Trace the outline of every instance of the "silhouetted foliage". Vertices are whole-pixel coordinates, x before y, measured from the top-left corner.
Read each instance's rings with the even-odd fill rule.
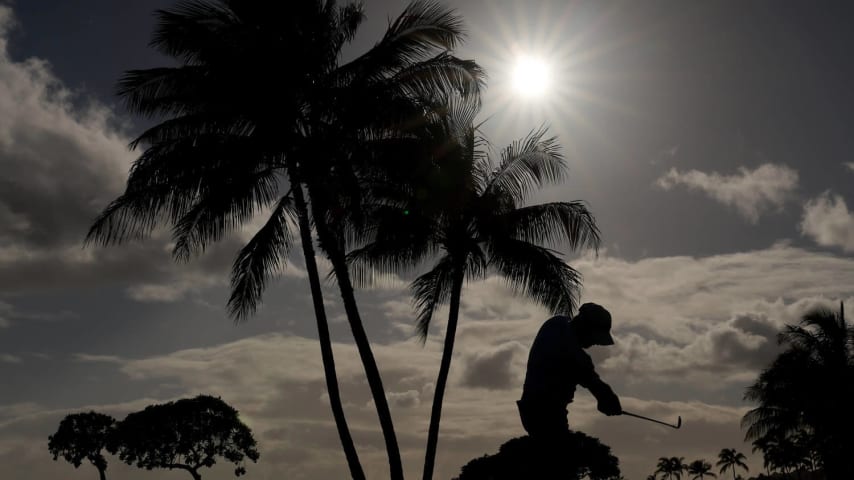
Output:
[[[849,456],[854,450],[854,436],[851,431],[854,420],[854,346],[854,328],[845,322],[843,306],[837,314],[823,308],[806,313],[798,325],[788,325],[779,336],[779,342],[787,347],[760,375],[757,381],[746,391],[745,398],[760,404],[743,416],[742,425],[746,430],[746,439],[753,441],[755,449],[763,451],[767,468],[786,472],[798,470],[807,462],[813,467],[820,464],[829,480],[845,480],[854,478],[854,464]]]
[[[141,411],[130,414],[118,424],[113,438],[108,447],[110,452],[118,455],[125,463],[150,470],[156,468],[187,470],[195,480],[201,479],[200,468],[213,466],[220,457],[236,465],[235,475],[239,476],[245,473],[244,460],[258,461],[259,455],[251,430],[239,419],[237,411],[218,398],[201,395],[191,399],[183,399],[168,403],[149,406]]]
[[[656,474],[661,472],[663,480],[670,480],[674,479],[679,480],[682,478],[682,474],[686,471],[688,467],[684,462],[684,457],[660,457],[657,465]]]
[[[114,430],[116,422],[114,418],[108,415],[91,411],[87,413],[79,413],[67,415],[60,423],[57,431],[49,437],[48,448],[54,459],[63,458],[77,469],[87,459],[98,471],[101,480],[106,478],[107,461],[101,452],[107,447],[108,441]]]
[[[706,477],[717,477],[717,475],[712,472],[712,464],[702,459],[692,461],[687,467],[687,472],[690,476],[691,480],[702,480]]]
[[[611,452],[610,448],[595,438],[579,432],[569,432],[568,443],[558,451],[538,445],[528,436],[514,438],[502,445],[497,454],[484,456],[473,460],[463,466],[460,475],[454,480],[507,480],[560,478],[570,480],[585,478],[592,480],[616,480],[620,478],[619,460]]]
[[[716,462],[716,466],[720,467],[719,473],[724,474],[728,470],[732,470],[733,478],[735,479],[737,469],[740,468],[746,472],[750,470],[745,462],[746,458],[745,455],[734,449],[725,448],[720,451],[718,455],[718,461]]]
[[[418,173],[394,203],[380,205],[371,212],[373,241],[350,254],[357,277],[370,280],[370,274],[409,271],[426,261],[433,261],[432,268],[415,279],[410,286],[417,312],[417,333],[425,340],[434,314],[445,302],[450,305],[441,364],[434,395],[423,479],[431,479],[438,441],[442,404],[453,352],[463,282],[481,280],[491,273],[500,275],[509,287],[546,307],[554,314],[572,315],[580,285],[580,274],[565,262],[551,247],[564,244],[572,249],[599,246],[599,233],[593,217],[581,201],[527,205],[526,201],[541,188],[565,179],[566,165],[555,137],[547,137],[544,129],[538,130],[502,149],[498,161],[490,157],[486,141],[478,133],[473,120],[478,111],[473,105],[452,103],[447,117],[436,123],[440,133],[432,167]]]
[[[775,472],[780,472],[787,475],[793,472],[815,471],[821,464],[821,460],[816,449],[815,436],[805,431],[786,436],[775,433],[770,433],[758,439],[753,442],[753,451],[761,451],[763,456],[763,465],[768,473]]]
[[[133,113],[164,120],[140,135],[131,145],[147,147],[132,168],[125,193],[108,206],[89,231],[88,239],[108,244],[148,235],[160,223],[172,224],[176,259],[186,260],[264,212],[272,212],[267,222],[240,252],[234,263],[229,310],[238,321],[255,312],[268,280],[283,267],[292,244],[291,225],[298,222],[313,297],[330,400],[344,450],[354,478],[364,478],[337,394],[337,385],[313,249],[310,223],[313,219],[323,252],[330,258],[381,423],[393,478],[402,478],[402,466],[385,393],[356,305],[345,260],[349,237],[343,230],[340,210],[358,212],[364,169],[378,157],[377,140],[399,139],[399,126],[421,123],[417,118],[437,106],[429,102],[453,93],[476,98],[483,83],[483,73],[473,61],[461,60],[450,54],[464,36],[460,17],[434,2],[418,0],[409,4],[372,49],[348,62],[342,62],[342,48],[351,41],[364,18],[362,4],[330,1],[250,2],[234,0],[190,0],[157,14],[159,21],[151,46],[178,61],[179,66],[128,71],[119,82],[119,94]],[[402,157],[398,149],[393,157],[397,163]]]

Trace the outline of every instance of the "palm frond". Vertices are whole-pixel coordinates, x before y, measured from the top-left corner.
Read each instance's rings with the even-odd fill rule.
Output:
[[[522,203],[533,188],[540,188],[548,183],[558,182],[564,178],[566,171],[566,165],[558,143],[556,137],[544,138],[547,132],[546,127],[532,132],[523,139],[512,143],[502,151],[500,165],[491,175],[491,179],[486,188],[486,192],[505,192],[509,195],[518,203]]]
[[[454,264],[451,258],[447,255],[440,258],[431,270],[416,278],[410,285],[414,305],[417,313],[416,320],[416,331],[420,340],[425,343],[431,321],[436,310],[443,304],[449,302],[452,292]]]
[[[230,315],[238,322],[243,321],[255,312],[265,289],[268,277],[281,269],[287,260],[292,244],[292,227],[295,215],[292,197],[288,193],[279,201],[265,224],[241,250],[233,263],[231,278],[231,293],[228,303]]]
[[[210,190],[221,191],[228,178],[240,178],[239,171],[272,172],[276,165],[268,165],[266,159],[259,155],[252,144],[235,137],[224,139],[217,136],[201,136],[155,144],[146,149],[134,163],[129,174],[125,193],[111,203],[97,218],[87,234],[86,241],[107,245],[143,237],[151,233],[156,224],[162,221],[177,224],[190,212]]]
[[[465,36],[462,20],[456,13],[432,1],[417,0],[410,3],[398,17],[391,23],[382,39],[366,53],[346,64],[341,66],[338,73],[346,81],[358,78],[380,81],[407,66],[427,59],[439,52],[453,50]]]
[[[84,243],[88,244],[93,243],[106,246],[141,239],[151,234],[157,223],[163,206],[172,195],[173,189],[167,186],[127,192],[112,201],[96,218],[86,235]]]
[[[446,50],[454,50],[465,35],[462,18],[454,11],[445,7],[437,2],[426,0],[416,0],[409,3],[402,13],[391,23],[377,46],[391,59],[393,55],[410,60],[417,59],[435,49]]]
[[[175,58],[187,63],[202,61],[204,53],[219,50],[222,54],[224,40],[230,36],[225,34],[234,28],[239,21],[227,2],[204,0],[183,0],[170,8],[155,11],[157,23],[150,45],[165,55]]]
[[[185,65],[177,67],[164,67],[141,70],[131,70],[124,73],[118,82],[116,94],[121,98],[130,112],[149,117],[158,115],[177,116],[193,112],[201,108],[211,99],[203,95],[210,87],[211,79],[208,67]]]
[[[571,250],[577,250],[583,248],[592,248],[598,250],[600,243],[600,233],[593,216],[587,208],[585,203],[580,201],[572,202],[556,202],[534,205],[511,210],[497,216],[494,220],[506,234],[515,239],[527,242],[552,246],[563,244],[568,244]]]
[[[217,182],[209,184],[191,207],[176,223],[173,229],[173,237],[175,244],[173,251],[174,257],[179,260],[188,260],[192,255],[204,252],[208,245],[221,239],[224,234],[237,228],[252,218],[256,212],[270,205],[275,201],[278,190],[277,174],[274,170],[269,169],[258,172],[234,172],[229,176],[223,175]]]
[[[504,239],[506,240],[491,242],[489,246],[489,266],[498,270],[510,288],[542,305],[554,314],[572,315],[577,305],[579,292],[581,287],[581,274],[568,265],[551,250],[524,241]]]
[[[336,34],[337,34],[336,45],[332,48],[336,51],[339,51],[354,38],[359,27],[365,19],[364,6],[362,2],[354,2],[338,8],[335,12]]]
[[[138,137],[132,141],[129,147],[134,150],[140,144],[152,145],[172,141],[178,141],[201,135],[207,135],[248,136],[252,134],[256,126],[255,122],[242,118],[237,118],[233,115],[221,115],[206,113],[184,115],[163,121],[145,131]]]
[[[445,97],[455,94],[470,97],[470,102],[479,104],[480,94],[485,86],[486,76],[484,71],[474,60],[462,60],[446,52],[442,52],[431,58],[407,66],[395,72],[386,83],[400,90],[406,94],[417,98],[434,99]]]
[[[410,211],[404,207],[388,206],[375,209],[370,213],[370,233],[373,237],[371,241],[349,253],[348,258],[354,283],[362,287],[372,285],[377,277],[386,277],[396,273],[409,271],[437,252],[432,225],[429,219],[421,216],[418,212]]]

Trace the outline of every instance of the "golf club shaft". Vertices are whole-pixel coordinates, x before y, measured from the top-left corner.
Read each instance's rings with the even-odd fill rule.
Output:
[[[661,424],[672,428],[677,429],[681,427],[681,416],[677,425],[674,425],[654,419],[636,414],[622,410],[622,414],[649,421]]]

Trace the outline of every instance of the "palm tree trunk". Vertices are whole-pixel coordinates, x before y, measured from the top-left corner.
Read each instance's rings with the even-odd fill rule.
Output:
[[[350,328],[363,366],[375,406],[383,435],[389,462],[390,480],[404,480],[402,464],[399,447],[393,425],[393,421],[377,364],[361,319],[347,265],[344,242],[340,240],[324,219],[328,206],[324,192],[319,192],[307,182],[309,199],[315,218],[315,225],[321,247],[332,264]]]
[[[344,305],[345,311],[366,376],[378,416],[388,456],[391,480],[404,480],[402,462],[391,415],[378,367],[360,316],[346,261],[343,242],[339,240],[323,219],[318,220],[327,209],[322,192],[319,196],[309,185],[310,200],[315,214],[318,236],[321,246],[332,264]]]
[[[464,273],[463,266],[457,266],[454,273],[449,309],[449,314],[440,368],[435,388],[429,427],[423,474],[423,480],[432,480],[436,455],[444,393],[449,373],[454,346],[462,290],[464,279]]]
[[[321,286],[315,255],[308,216],[308,211],[301,185],[294,181],[294,197],[297,210],[300,235],[311,292],[317,327],[322,360],[325,375],[327,391],[333,415],[351,475],[354,480],[365,480],[365,476],[351,435],[346,420],[340,395],[328,323],[323,302]],[[291,180],[299,180],[292,175]]]
[[[384,438],[389,460],[390,474],[390,480],[404,480],[403,471],[399,448],[394,430],[392,418],[379,371],[371,349],[370,343],[361,320],[356,301],[352,284],[349,277],[349,272],[343,252],[338,248],[333,248],[327,251],[336,276],[346,313],[365,372],[376,408]],[[321,226],[322,222],[318,222],[318,230],[321,240],[327,246],[331,236],[325,225]]]
[[[106,480],[105,469],[101,468],[98,468],[99,476],[100,480]]]

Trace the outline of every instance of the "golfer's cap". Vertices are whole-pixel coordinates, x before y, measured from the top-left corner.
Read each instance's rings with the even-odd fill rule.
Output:
[[[615,343],[613,338],[610,333],[612,321],[610,313],[606,309],[599,305],[594,303],[584,303],[579,309],[578,316],[590,331],[593,342],[598,345],[612,345]]]

